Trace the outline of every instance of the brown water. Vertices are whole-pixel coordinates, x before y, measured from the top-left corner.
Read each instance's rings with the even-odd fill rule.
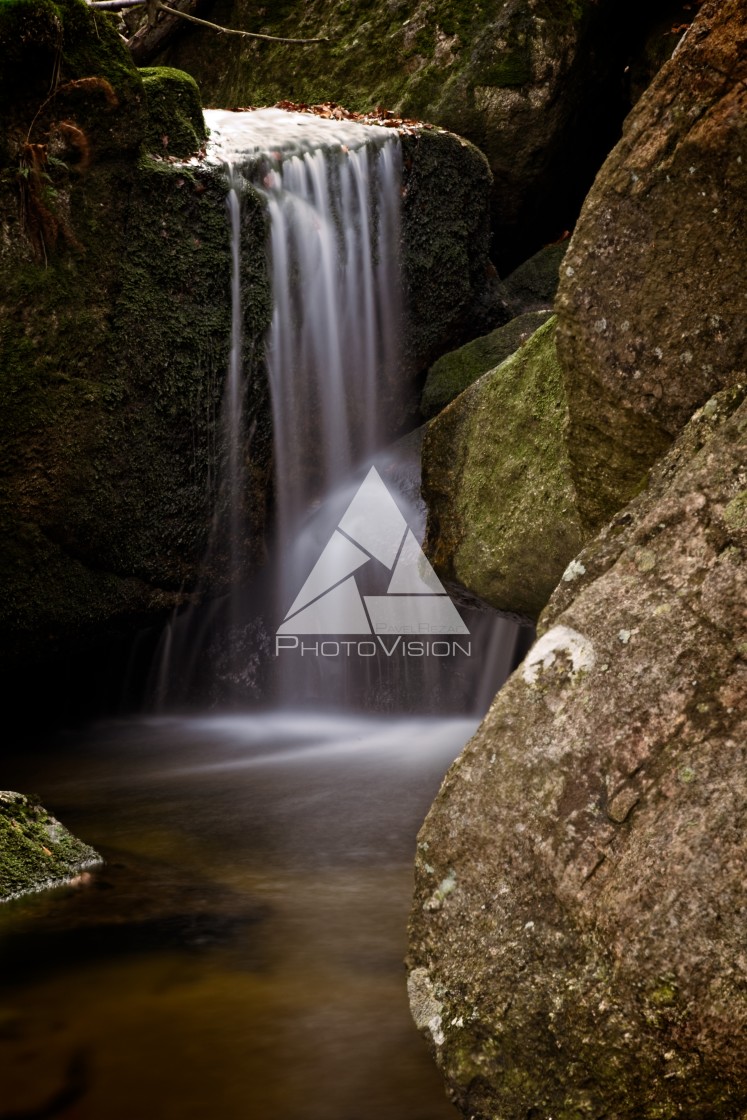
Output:
[[[49,1116],[85,1120],[250,1120],[455,1120],[440,1078],[408,1015],[403,964],[416,832],[445,770],[475,727],[468,721],[270,715],[112,724],[4,760],[3,786],[38,793],[66,824],[101,851],[107,862],[82,882],[0,906],[0,1119]]]

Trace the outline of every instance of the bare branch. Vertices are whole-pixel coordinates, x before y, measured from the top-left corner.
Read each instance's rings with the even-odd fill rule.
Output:
[[[300,38],[285,38],[224,27],[163,4],[159,1],[154,5],[158,10],[168,13],[202,26],[208,27],[222,34],[231,34],[266,41],[300,45],[321,43],[330,41],[327,37],[306,39]]]

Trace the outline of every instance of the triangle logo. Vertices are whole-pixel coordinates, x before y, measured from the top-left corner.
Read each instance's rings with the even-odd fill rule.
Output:
[[[372,467],[347,508],[277,631],[279,635],[335,634],[429,635],[442,634],[465,634],[469,632],[376,468]],[[378,561],[392,572],[386,595],[361,595],[354,574],[371,561]]]

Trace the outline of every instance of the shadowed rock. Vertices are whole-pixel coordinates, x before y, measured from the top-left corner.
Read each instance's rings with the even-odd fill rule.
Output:
[[[706,4],[674,54],[628,118],[622,139],[602,168],[586,201],[562,267],[558,301],[558,352],[563,367],[571,419],[569,437],[574,478],[585,524],[597,528],[634,493],[647,469],[698,407],[719,389],[744,376],[747,341],[747,290],[744,283],[744,262],[747,255],[747,161],[745,157],[745,119],[747,115],[747,11],[741,0]]]

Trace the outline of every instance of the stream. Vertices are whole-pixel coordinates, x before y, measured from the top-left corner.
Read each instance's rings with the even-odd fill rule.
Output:
[[[0,907],[0,1119],[53,1116],[83,1120],[246,1120],[257,1116],[293,1120],[442,1120],[456,1116],[445,1097],[441,1079],[409,1016],[403,965],[416,833],[446,769],[476,727],[477,719],[390,718],[287,711],[232,716],[144,719],[104,723],[11,752],[4,761],[7,786],[32,791],[77,834],[95,845],[107,861],[74,884],[16,900]]]

